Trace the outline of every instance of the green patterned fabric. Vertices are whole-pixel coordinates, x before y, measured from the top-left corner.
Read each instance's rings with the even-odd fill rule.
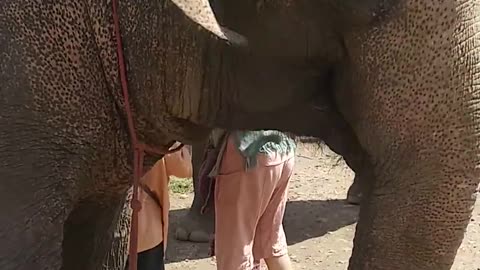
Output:
[[[270,154],[276,152],[281,155],[288,155],[295,152],[296,146],[295,141],[280,131],[272,130],[258,130],[256,131],[236,131],[231,134],[238,149],[246,160],[246,168],[249,169],[256,166],[257,156],[259,153]]]

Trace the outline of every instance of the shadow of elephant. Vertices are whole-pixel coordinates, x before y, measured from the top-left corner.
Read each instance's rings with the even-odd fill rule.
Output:
[[[286,212],[284,219],[284,226],[287,237],[288,245],[293,245],[308,239],[313,238],[320,237],[330,232],[352,224],[357,221],[358,211],[358,207],[347,204],[345,200],[309,200],[307,201],[289,201],[287,205]],[[168,248],[166,256],[166,264],[188,260],[197,260],[209,257],[210,244],[206,243],[198,243],[179,241],[174,238],[173,232],[176,226],[183,216],[188,212],[188,208],[170,211],[170,230]]]
[[[345,200],[303,200],[301,201],[289,201],[287,205],[286,211],[283,223],[287,239],[288,245],[293,245],[300,242],[313,238],[321,237],[329,232],[332,232],[357,222],[359,207],[348,204]]]

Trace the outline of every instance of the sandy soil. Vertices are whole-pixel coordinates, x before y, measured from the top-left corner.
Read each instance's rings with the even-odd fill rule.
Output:
[[[344,201],[347,190],[353,178],[353,174],[343,162],[339,162],[335,154],[325,149],[320,150],[314,145],[300,145],[297,154],[295,173],[292,179],[289,197],[289,201],[284,222],[289,246],[289,251],[294,264],[294,269],[318,269],[341,270],[347,269],[358,211],[358,207],[347,205]],[[190,269],[209,270],[216,270],[214,260],[208,257],[209,244],[196,244],[174,240],[171,233],[167,256],[167,270],[186,270]],[[480,270],[480,200],[478,200],[465,238],[457,256],[452,270]],[[192,195],[172,195],[171,228],[173,232],[178,218],[186,212],[192,200]]]

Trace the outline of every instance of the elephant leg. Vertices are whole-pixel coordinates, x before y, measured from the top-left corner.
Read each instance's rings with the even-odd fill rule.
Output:
[[[63,224],[72,208],[77,188],[75,180],[79,177],[77,165],[81,164],[81,161],[72,159],[72,153],[66,153],[53,146],[60,144],[49,144],[47,139],[49,135],[34,129],[34,124],[25,129],[18,124],[0,122],[0,126],[7,127],[8,125],[16,127],[14,130],[0,129],[0,183],[0,269],[5,270],[53,270],[60,269],[62,260],[62,250]],[[43,138],[40,141],[31,138]],[[62,139],[56,138],[57,143]]]
[[[4,174],[4,167],[0,176],[3,181],[10,179],[18,181],[17,185],[8,186],[3,183],[0,192],[0,209],[1,214],[0,221],[0,270],[28,270],[32,269],[47,270],[53,270],[60,269],[62,257],[63,222],[66,218],[69,207],[68,199],[65,192],[51,192],[47,185],[42,189],[35,190],[28,187],[28,181],[17,173],[9,175]],[[48,181],[44,178],[33,175],[32,180],[54,183],[58,181]]]
[[[213,232],[214,222],[214,211],[213,209],[201,215],[201,209],[204,202],[204,197],[200,190],[199,180],[198,173],[199,175],[199,170],[203,161],[204,153],[208,140],[206,140],[192,145],[192,155],[193,175],[194,197],[192,204],[186,215],[182,217],[175,232],[176,239],[184,241],[199,242],[208,242],[211,238]]]
[[[116,269],[121,270],[125,269],[126,262],[128,253],[128,242],[130,235],[130,229],[132,209],[131,210],[130,204],[133,189],[131,188],[127,191],[127,195],[123,201],[120,213],[118,219],[113,219],[118,221],[113,223],[116,224],[114,229],[113,242],[109,252],[102,264],[102,270],[111,270]]]
[[[62,269],[69,270],[101,269],[104,261],[111,250],[114,237],[115,230],[125,202],[125,197],[106,194],[95,194],[78,202],[66,221],[64,228],[63,257],[63,264]],[[116,264],[121,266],[121,262]],[[120,249],[117,253],[122,252]]]
[[[480,6],[474,1],[435,1],[428,1],[429,8],[423,9],[414,16],[410,16],[413,10],[417,11],[426,2],[406,1],[389,21],[365,32],[357,31],[346,36],[345,43],[349,58],[344,68],[352,68],[345,80],[347,84],[337,90],[337,99],[340,110],[354,130],[371,163],[370,169],[365,172],[370,175],[362,202],[349,266],[349,270],[447,270],[451,268],[471,217],[479,181],[479,166],[480,162],[479,133],[480,120],[478,113],[480,94],[478,79],[479,46],[478,27]],[[422,42],[428,39],[440,42]],[[432,23],[424,29],[425,22]]]
[[[351,204],[356,205],[360,204],[364,190],[367,184],[366,181],[370,181],[366,175],[365,170],[368,166],[366,163],[365,154],[352,130],[345,120],[340,115],[335,113],[334,121],[330,127],[331,131],[323,139],[332,151],[340,155],[344,158],[345,162],[355,174],[353,181],[348,190],[346,201]]]

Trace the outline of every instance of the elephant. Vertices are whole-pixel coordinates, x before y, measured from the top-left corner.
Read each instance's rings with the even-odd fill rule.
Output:
[[[230,113],[222,125],[226,128],[239,128],[238,117],[251,120],[246,122],[249,128],[261,122],[256,128],[278,128],[289,131],[301,131],[314,128],[308,123],[313,117],[318,117],[315,133],[329,145],[329,140],[338,139],[336,131],[345,130],[342,136],[353,133],[357,143],[347,145],[347,153],[358,147],[360,173],[365,185],[348,270],[365,270],[450,269],[470,219],[479,183],[479,118],[476,112],[479,107],[478,65],[480,58],[478,29],[480,1],[434,0],[301,1],[224,1],[218,16],[220,24],[244,36],[248,42],[248,49],[243,50],[243,57],[236,57],[232,68],[237,80],[235,86],[244,110],[249,112],[244,114]],[[281,98],[282,93],[290,93],[288,100],[294,103],[277,110],[268,107],[268,97],[258,90],[270,87],[279,93],[273,99]],[[296,89],[297,93],[311,89],[311,99],[303,99],[287,90]],[[264,104],[264,111],[251,114],[259,104]],[[345,128],[331,128],[330,120]],[[318,114],[329,115],[323,122]],[[238,112],[237,108],[230,106],[228,110]],[[334,133],[320,134],[322,129]]]
[[[0,5],[0,112],[0,243],[0,269],[69,269],[124,269],[130,210],[125,204],[132,178],[132,157],[124,97],[121,93],[111,0],[77,1],[35,1],[5,0]],[[159,1],[120,1],[118,8],[123,49],[127,66],[129,92],[135,127],[140,141],[156,148],[165,148],[177,141],[193,143],[206,137],[217,121],[217,113],[212,109],[229,104],[221,90],[225,77],[221,50],[227,50],[232,54],[241,46],[245,46],[241,36],[217,24],[209,4],[204,1],[163,0]],[[146,156],[145,167],[153,165],[161,156]]]
[[[138,138],[149,146],[165,148],[178,141],[191,145],[205,139],[212,128],[235,129],[275,129],[318,138],[344,157],[365,184],[349,270],[445,270],[450,269],[471,214],[479,181],[478,90],[477,67],[479,63],[478,37],[479,2],[475,0],[366,0],[362,1],[254,0],[243,1],[207,0],[126,0],[119,3],[120,26],[127,68],[130,102]],[[126,239],[126,234],[119,234],[129,216],[123,208],[133,169],[124,98],[121,94],[111,8],[112,0],[72,1],[34,1],[4,0],[0,5],[0,159],[0,269],[105,269],[110,261],[122,260],[124,245],[111,242]],[[159,157],[147,156],[144,164],[151,166]]]

